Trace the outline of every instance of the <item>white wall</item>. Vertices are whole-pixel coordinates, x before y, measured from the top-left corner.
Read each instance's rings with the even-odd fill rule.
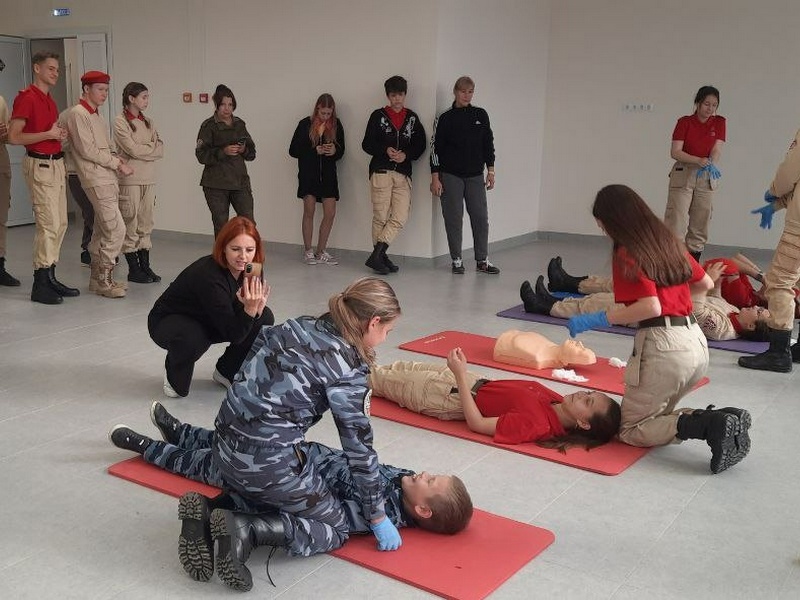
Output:
[[[783,218],[776,217],[777,231],[763,232],[748,211],[762,203],[762,196],[800,123],[800,80],[797,67],[797,25],[800,21],[800,3],[790,0],[707,0],[703,2],[648,0],[562,0],[553,3],[552,13],[540,230],[581,233],[599,233],[589,211],[596,191],[607,183],[627,183],[639,191],[658,215],[662,215],[666,201],[670,138],[677,117],[691,113],[694,94],[702,84],[716,85],[721,91],[720,113],[728,119],[728,139],[719,166],[723,174],[710,233],[710,242],[735,246],[769,248],[776,246]],[[627,102],[654,103],[655,111],[648,113],[622,113],[622,105]]]
[[[504,210],[492,210],[492,239],[502,239],[536,229],[538,174],[541,156],[549,0],[500,0],[496,2],[407,0],[400,4],[382,0],[351,0],[332,2],[321,0],[169,0],[140,0],[134,7],[128,3],[94,0],[71,0],[71,17],[50,17],[51,0],[28,0],[24,3],[1,1],[16,8],[3,12],[2,32],[14,35],[107,31],[113,48],[112,76],[118,90],[129,80],[143,81],[151,90],[151,113],[167,145],[158,187],[157,228],[188,232],[210,233],[210,219],[199,184],[201,168],[193,157],[197,129],[214,108],[196,102],[198,92],[211,92],[220,81],[230,86],[238,98],[237,114],[245,120],[257,144],[258,158],[249,166],[256,202],[256,219],[266,240],[299,244],[301,205],[296,198],[296,162],[287,155],[288,145],[296,123],[311,111],[314,100],[323,90],[333,94],[346,132],[347,151],[339,166],[341,199],[330,243],[334,248],[370,249],[371,208],[367,176],[368,156],[359,148],[369,112],[385,103],[382,83],[389,75],[400,74],[409,79],[408,105],[418,113],[430,134],[435,113],[447,103],[436,99],[460,74],[469,73],[477,80],[476,102],[488,108],[497,137],[498,187],[492,197]],[[428,152],[415,165],[412,217],[392,250],[401,254],[428,257],[444,252],[441,216],[429,193]],[[193,104],[181,103],[182,91],[191,91],[196,98]],[[121,100],[111,98],[118,112]]]

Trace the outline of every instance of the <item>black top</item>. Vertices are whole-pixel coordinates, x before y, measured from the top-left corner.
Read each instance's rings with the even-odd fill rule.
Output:
[[[458,108],[454,105],[436,119],[431,147],[430,162],[432,173],[443,172],[462,177],[472,177],[484,174],[484,165],[488,167],[494,166],[495,156],[493,137],[488,115],[484,109],[470,105]]]
[[[195,152],[197,160],[205,166],[201,179],[200,186],[228,190],[243,190],[250,189],[250,181],[245,162],[254,160],[256,156],[255,146],[243,120],[235,116],[230,126],[217,119],[216,114],[202,122],[199,133]],[[245,153],[229,156],[225,154],[224,147],[237,143],[240,139],[245,139]]]
[[[311,117],[306,117],[298,123],[289,147],[289,154],[298,160],[298,188],[297,197],[302,198],[311,195],[319,199],[324,198],[339,198],[338,182],[336,165],[336,161],[342,158],[345,150],[345,140],[343,126],[337,117],[337,130],[335,144],[335,154],[331,156],[319,155],[309,136],[309,132],[311,125]]]
[[[156,301],[150,313],[150,319],[159,319],[171,314],[181,314],[195,319],[203,325],[211,339],[216,343],[225,342],[238,343],[243,341],[258,320],[249,316],[236,296],[239,284],[228,269],[220,267],[210,255],[199,259],[183,270]]]
[[[427,145],[426,133],[417,114],[407,108],[406,116],[400,130],[396,129],[384,108],[376,110],[370,115],[362,143],[362,149],[372,156],[369,166],[370,177],[376,170],[395,170],[409,177],[412,173],[412,161],[417,160],[425,150]],[[406,160],[402,163],[397,163],[390,160],[386,152],[389,146],[406,153]]]

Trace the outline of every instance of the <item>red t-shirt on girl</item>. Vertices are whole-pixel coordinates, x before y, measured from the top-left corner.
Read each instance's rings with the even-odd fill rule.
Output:
[[[726,141],[726,121],[724,117],[713,115],[703,124],[695,114],[682,117],[677,121],[672,137],[672,141],[683,141],[683,151],[691,155],[705,158],[709,157],[711,151],[717,140]]]

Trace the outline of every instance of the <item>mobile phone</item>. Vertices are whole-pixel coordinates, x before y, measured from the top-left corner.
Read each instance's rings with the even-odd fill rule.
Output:
[[[244,273],[246,277],[262,277],[263,271],[263,265],[260,263],[247,263],[245,267],[245,273]]]

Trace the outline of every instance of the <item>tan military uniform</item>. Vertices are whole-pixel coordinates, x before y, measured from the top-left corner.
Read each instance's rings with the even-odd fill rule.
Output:
[[[119,206],[126,228],[125,238],[122,247],[122,253],[128,253],[143,249],[148,250],[152,247],[151,236],[154,225],[155,185],[155,162],[163,157],[163,144],[152,120],[148,117],[149,126],[139,118],[129,121],[124,112],[116,117],[114,125],[114,139],[118,154],[123,157],[134,170],[134,174],[120,179]]]

